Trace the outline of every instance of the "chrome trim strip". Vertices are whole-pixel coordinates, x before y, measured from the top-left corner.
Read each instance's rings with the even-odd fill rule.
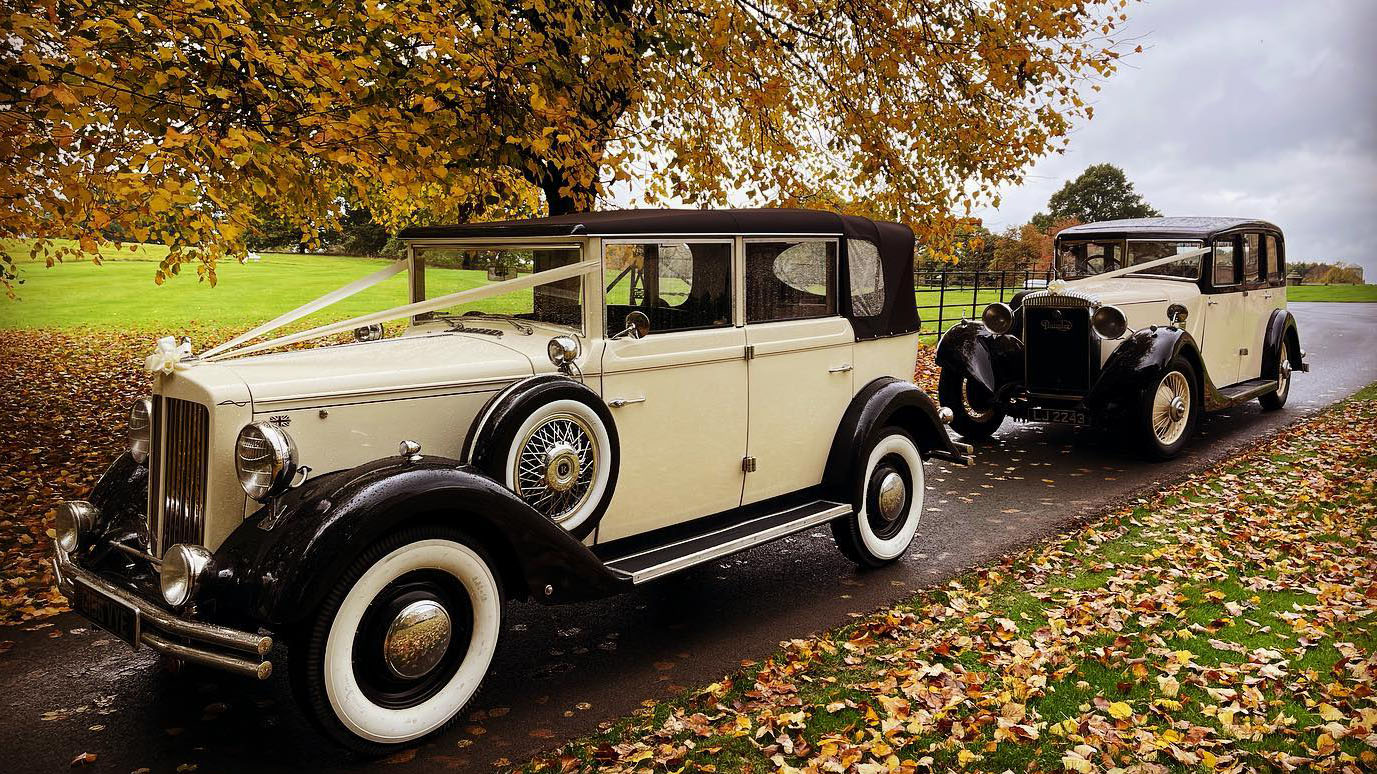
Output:
[[[268,654],[273,644],[272,637],[180,618],[127,590],[114,585],[97,575],[73,563],[67,553],[56,547],[54,564],[59,580],[59,588],[65,594],[69,593],[74,580],[79,580],[86,585],[138,610],[144,624],[155,627],[166,633],[203,643],[220,646],[262,657]],[[140,634],[141,642],[148,642],[149,633],[145,631]]]
[[[491,391],[492,387],[511,383],[515,377],[505,376],[485,379],[454,382],[421,383],[408,385],[380,387],[368,389],[344,390],[332,392],[318,392],[279,396],[268,398],[255,398],[253,402],[255,413],[263,413],[262,407],[292,402],[330,400],[337,401],[383,395],[389,400],[399,400]],[[323,404],[315,403],[302,408],[311,408],[320,405],[340,405],[336,403]],[[444,391],[430,394],[431,390]]]
[[[849,514],[854,509],[849,505],[837,505],[817,513],[758,532],[752,533],[716,546],[712,546],[630,574],[632,584],[638,584],[742,550],[827,522],[837,517]],[[606,563],[609,565],[677,545],[734,530],[742,526],[777,516],[775,513],[681,541],[632,554]],[[795,510],[805,506],[797,506],[788,510]]]

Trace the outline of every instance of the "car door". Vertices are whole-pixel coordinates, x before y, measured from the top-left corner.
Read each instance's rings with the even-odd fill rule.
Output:
[[[750,503],[820,484],[833,437],[854,392],[853,379],[854,331],[838,310],[838,239],[774,238],[743,239],[745,310],[749,393],[747,463],[743,503]]]
[[[620,466],[615,493],[596,536],[600,543],[740,506],[747,427],[747,375],[745,330],[734,321],[733,240],[641,240],[604,242],[604,259],[608,336],[616,335],[629,311],[642,311],[650,320],[649,332],[641,338],[623,336],[607,341],[601,360],[603,394],[611,409],[620,440]]]
[[[1286,308],[1282,251],[1282,244],[1274,234],[1261,234],[1256,237],[1260,252],[1258,271],[1259,280],[1248,293],[1251,321],[1250,364],[1245,367],[1243,379],[1259,377],[1270,365],[1261,361],[1269,321],[1274,310]]]
[[[1244,289],[1240,293],[1240,367],[1237,381],[1244,381],[1259,377],[1262,369],[1262,355],[1263,333],[1271,307],[1272,292],[1266,285],[1265,269],[1263,263],[1263,236],[1259,233],[1244,233],[1240,239],[1242,276],[1241,283]]]
[[[1204,308],[1202,355],[1209,377],[1217,388],[1237,383],[1241,365],[1240,350],[1251,336],[1244,330],[1242,318],[1245,314],[1241,293],[1238,239],[1235,235],[1216,239],[1213,245],[1211,267],[1207,280]]]

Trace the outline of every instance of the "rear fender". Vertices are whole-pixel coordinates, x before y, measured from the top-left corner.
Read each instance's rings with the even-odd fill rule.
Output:
[[[955,443],[948,434],[937,405],[927,393],[913,384],[891,377],[882,377],[869,383],[858,392],[849,406],[836,433],[829,455],[823,483],[825,491],[847,502],[853,501],[851,489],[856,477],[857,467],[866,463],[861,457],[876,432],[888,426],[896,426],[909,432],[918,444],[924,458],[935,457],[965,465],[971,462],[969,445]]]
[[[1015,335],[993,333],[981,323],[963,322],[947,330],[939,341],[934,361],[945,370],[954,370],[972,379],[994,394],[1004,385],[1023,382],[1024,353],[1022,341]]]
[[[1297,325],[1289,310],[1277,309],[1272,312],[1268,322],[1262,352],[1262,376],[1271,379],[1278,379],[1279,361],[1278,355],[1283,340],[1288,345],[1288,360],[1295,371],[1308,371],[1308,365],[1303,362],[1299,342]]]
[[[607,570],[588,548],[491,478],[453,460],[435,457],[413,462],[395,457],[314,478],[253,515],[232,534],[216,553],[213,593],[220,605],[268,625],[291,623],[311,613],[359,551],[399,527],[420,524],[451,525],[475,538],[494,558],[510,596],[530,596],[545,602],[563,602],[602,597],[622,589],[624,581]]]

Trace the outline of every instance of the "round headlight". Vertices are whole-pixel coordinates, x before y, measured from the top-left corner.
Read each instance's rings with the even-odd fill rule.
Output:
[[[1013,312],[1007,304],[998,302],[987,305],[982,314],[982,321],[987,328],[993,332],[999,334],[1007,333],[1012,324]]]
[[[580,353],[580,346],[578,340],[570,336],[557,336],[550,339],[547,345],[547,355],[552,364],[562,369],[577,359]]]
[[[1117,307],[1106,305],[1098,308],[1094,313],[1091,320],[1092,326],[1096,332],[1103,338],[1111,340],[1120,338],[1125,332],[1127,328],[1127,322],[1125,314]]]
[[[179,607],[187,603],[195,596],[203,576],[210,565],[212,556],[205,547],[183,544],[176,544],[165,553],[160,569],[160,585],[165,601],[173,607]]]
[[[55,519],[55,532],[57,545],[64,551],[70,553],[78,549],[83,538],[94,529],[97,512],[94,506],[84,501],[66,501],[58,506]]]
[[[151,442],[151,428],[152,400],[147,397],[141,397],[134,402],[130,411],[128,427],[128,451],[137,463],[142,464],[149,458]]]
[[[236,442],[235,457],[236,471],[242,487],[251,498],[261,501],[268,499],[285,491],[298,469],[297,452],[292,439],[281,429],[273,425],[261,422],[248,425],[241,431]]]

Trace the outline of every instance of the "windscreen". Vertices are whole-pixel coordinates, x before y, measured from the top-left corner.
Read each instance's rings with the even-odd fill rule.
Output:
[[[413,279],[413,301],[428,300],[578,263],[581,257],[578,247],[514,247],[486,248],[437,246],[414,248]],[[416,320],[496,317],[512,317],[527,321],[578,328],[582,326],[581,278],[573,277],[504,293],[475,301],[459,304],[420,316]]]
[[[1068,280],[1089,277],[1199,249],[1202,243],[1195,241],[1159,240],[1088,240],[1061,242],[1057,252],[1057,275]],[[1125,276],[1147,276],[1198,279],[1200,275],[1201,256],[1195,255],[1181,260],[1149,268],[1141,274],[1130,274]]]

